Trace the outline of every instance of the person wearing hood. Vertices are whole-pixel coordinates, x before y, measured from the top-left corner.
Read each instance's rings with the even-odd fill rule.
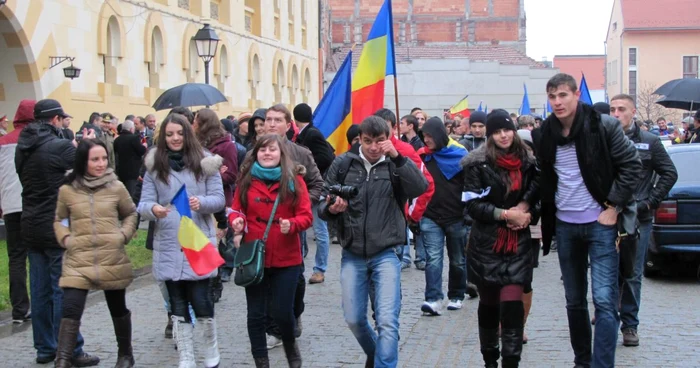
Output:
[[[34,118],[33,111],[36,100],[22,100],[19,105],[13,121],[14,130],[0,139],[0,191],[1,207],[7,235],[7,249],[9,264],[9,288],[13,322],[19,324],[31,319],[30,304],[26,283],[27,279],[26,265],[27,259],[27,249],[20,235],[20,224],[22,213],[22,187],[15,166],[15,155],[17,143],[21,132]]]
[[[235,133],[235,140],[244,146],[248,147],[249,135],[249,127],[248,123],[252,116],[252,113],[248,112],[244,112],[238,116],[238,128]]]
[[[223,124],[224,128],[230,135],[232,139],[236,146],[237,154],[237,160],[239,170],[240,167],[245,158],[247,151],[246,147],[241,143],[238,140],[236,131],[237,132],[239,127],[238,123],[229,119],[221,119],[221,123]],[[247,119],[245,125],[247,129]]]
[[[251,151],[255,145],[257,137],[265,134],[265,122],[267,109],[261,108],[262,109],[257,109],[248,121],[248,138],[246,144],[245,144],[247,151]]]
[[[464,176],[460,161],[467,153],[466,149],[449,136],[445,126],[440,118],[432,117],[424,124],[422,129],[426,146],[417,151],[434,181],[435,191],[420,221],[420,235],[425,249],[426,259],[425,277],[426,281],[425,300],[421,307],[422,312],[431,315],[441,315],[444,296],[442,289],[442,279],[445,243],[449,259],[448,310],[460,310],[467,291],[466,263],[464,249],[469,228],[465,225],[464,212],[464,204],[461,199],[464,182]]]
[[[485,125],[487,117],[485,112],[475,111],[470,115],[469,120],[470,130],[470,134],[458,142],[466,148],[468,152],[470,152],[478,148],[487,141],[485,135],[486,132]]]
[[[56,358],[57,341],[62,314],[63,291],[59,288],[58,281],[62,271],[63,256],[65,250],[56,239],[53,227],[59,188],[64,182],[66,172],[73,168],[76,148],[73,142],[59,138],[62,121],[67,115],[58,101],[51,99],[39,100],[34,107],[34,121],[22,129],[18,139],[15,158],[16,171],[22,186],[22,211],[20,236],[23,244],[28,250],[31,286],[30,290],[32,322],[34,345],[37,352],[36,362],[40,364],[50,363]],[[84,339],[78,332],[71,360],[73,365],[83,367],[97,365],[101,359],[83,352]],[[94,131],[84,132],[84,138],[89,139],[94,138]]]

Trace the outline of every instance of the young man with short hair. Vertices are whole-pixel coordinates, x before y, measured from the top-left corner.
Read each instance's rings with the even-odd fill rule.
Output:
[[[532,134],[541,171],[540,180],[543,246],[543,254],[548,255],[552,239],[556,232],[559,262],[564,283],[570,337],[577,367],[614,367],[617,336],[620,320],[618,311],[619,295],[619,256],[615,246],[619,234],[635,236],[636,208],[633,195],[642,167],[636,149],[626,137],[617,120],[607,115],[601,115],[590,106],[579,102],[578,82],[571,76],[560,72],[549,80],[546,89],[553,112]],[[587,275],[590,258],[591,286],[596,317],[594,347],[591,341],[592,335],[587,298],[588,286]]]
[[[342,248],[341,271],[342,305],[345,320],[367,357],[366,367],[396,367],[398,362],[399,318],[401,303],[401,248],[406,242],[404,207],[407,199],[418,197],[427,189],[428,183],[414,163],[399,153],[392,142],[392,132],[384,119],[371,115],[360,124],[360,145],[337,157],[329,169],[325,180],[327,187],[338,185],[352,185],[359,191],[358,196],[346,199],[332,195],[324,189],[326,200],[319,207],[319,216],[327,221],[333,222],[337,225]],[[372,328],[367,317],[370,283],[375,292],[373,304],[379,333]],[[338,173],[345,160],[351,160],[347,173]]]
[[[470,134],[458,142],[463,146],[470,152],[478,148],[486,142],[486,127],[485,125],[487,116],[485,112],[475,111],[470,115],[469,120],[470,130]]]
[[[411,115],[407,115],[401,118],[399,127],[399,131],[402,141],[410,144],[416,151],[425,146],[424,144],[418,135],[418,121],[415,116]]]

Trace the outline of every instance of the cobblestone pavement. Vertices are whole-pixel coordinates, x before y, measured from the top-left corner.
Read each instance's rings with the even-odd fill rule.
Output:
[[[618,343],[617,367],[683,367],[700,366],[700,292],[700,285],[694,279],[644,280],[640,333],[641,347],[627,348]],[[412,268],[402,272],[403,302],[400,321],[400,367],[483,367],[482,359],[479,351],[476,312],[478,300],[466,300],[463,310],[447,312],[439,317],[421,317],[420,306],[423,299],[424,273]],[[307,287],[305,312],[303,316],[303,335],[299,341],[305,367],[363,367],[365,357],[342,318],[339,277],[340,247],[333,244],[330,254],[330,264],[325,283]],[[556,253],[550,256],[541,257],[540,267],[535,270],[534,304],[527,328],[530,341],[524,348],[522,367],[572,367],[573,355],[569,342],[563,290]],[[134,316],[134,349],[137,367],[172,367],[177,365],[177,354],[173,342],[163,339],[163,329],[167,320],[160,292],[149,275],[136,280],[127,296],[127,303]],[[246,327],[246,310],[243,289],[228,282],[222,299],[216,306],[222,362],[221,367],[253,366]],[[85,350],[102,358],[101,367],[113,366],[116,359],[116,345],[107,308],[101,293],[94,293],[83,318],[82,329],[86,341]],[[6,325],[0,339],[1,367],[43,367],[33,363],[34,353],[31,330],[27,325],[12,327]],[[282,347],[270,351],[271,367],[286,367]],[[312,248],[307,261],[307,279],[311,272],[315,245],[310,242]],[[445,267],[444,278],[446,291],[447,271]],[[10,336],[7,329],[15,329]]]

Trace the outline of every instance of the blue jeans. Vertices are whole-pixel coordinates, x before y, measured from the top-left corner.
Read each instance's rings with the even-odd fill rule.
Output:
[[[412,259],[411,260],[410,247],[410,241],[409,237],[410,231],[407,227],[406,229],[406,238],[407,244],[402,246],[402,262],[405,264],[410,266]]]
[[[615,355],[620,318],[618,312],[618,304],[619,288],[618,284],[619,258],[615,244],[617,233],[616,226],[606,226],[596,222],[585,224],[572,224],[557,220],[556,233],[559,261],[564,283],[571,344],[575,355],[575,364],[588,367],[612,368],[615,363]],[[590,256],[591,286],[596,318],[593,352],[591,357],[591,339],[592,335],[587,298],[588,283],[587,278],[587,263]]]
[[[399,318],[401,303],[401,282],[400,278],[401,268],[401,246],[388,248],[368,259],[343,250],[341,262],[341,274],[342,304],[345,320],[353,334],[368,357],[374,357],[374,367],[396,367],[398,362]],[[377,334],[371,327],[367,317],[367,308],[369,296],[370,282],[375,291],[374,308],[376,316]]]
[[[63,291],[58,285],[62,270],[62,261],[64,250],[59,248],[47,248],[45,249],[30,249],[28,253],[30,265],[30,288],[32,323],[34,347],[37,351],[37,357],[41,358],[55,356],[60,323],[62,317]],[[82,354],[82,349],[84,342],[82,335],[78,333],[76,345],[74,351],[75,356]]]
[[[308,253],[308,247],[306,235],[306,231],[303,231],[299,233],[299,234],[301,245],[302,259],[304,259]]]
[[[196,318],[214,318],[214,304],[211,298],[209,279],[187,281],[183,280],[177,281],[165,281],[169,296],[172,314],[179,317],[183,317],[188,322],[192,322],[190,308],[193,310]]]
[[[620,318],[622,322],[622,329],[631,328],[637,330],[639,323],[638,314],[641,303],[641,298],[642,276],[644,267],[645,259],[649,244],[652,227],[652,221],[640,223],[640,238],[638,244],[634,269],[634,273],[632,277],[624,280],[621,292],[621,301]]]
[[[426,261],[425,278],[426,282],[425,293],[425,301],[432,302],[444,299],[442,288],[442,281],[444,250],[446,243],[449,260],[448,287],[448,299],[453,300],[464,300],[466,292],[466,285],[467,281],[465,247],[467,239],[468,227],[462,221],[448,225],[444,228],[437,224],[431,219],[425,217],[420,221],[421,233],[426,253]]]
[[[415,243],[415,262],[413,262],[417,265],[422,262],[426,262],[426,253],[422,236],[420,234],[416,235],[414,233]]]
[[[316,240],[316,246],[315,265],[313,268],[313,272],[325,273],[327,269],[329,250],[329,234],[327,224],[326,222],[319,218],[317,211],[318,205],[314,205],[312,209],[313,215],[313,227]]]
[[[170,302],[170,298],[168,290],[165,281],[157,281],[162,296],[164,300],[164,306],[168,314],[172,314],[172,310]],[[189,305],[189,313],[193,326],[196,322],[196,318],[193,310],[191,305]]]

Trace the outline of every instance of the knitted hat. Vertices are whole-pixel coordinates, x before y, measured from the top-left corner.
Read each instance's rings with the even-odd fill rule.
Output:
[[[472,112],[470,116],[469,121],[470,126],[475,123],[479,122],[483,124],[485,124],[485,123],[487,119],[487,114],[481,111],[474,111],[476,112]]]
[[[595,111],[601,114],[611,115],[610,114],[610,105],[604,102],[597,102],[592,106]]]
[[[501,129],[506,129],[516,131],[516,129],[512,119],[508,114],[499,112],[496,112],[489,114],[486,124],[486,134],[488,138],[497,131]]]
[[[308,104],[304,103],[300,103],[294,108],[293,112],[294,120],[303,123],[310,123],[312,119],[312,109]]]

